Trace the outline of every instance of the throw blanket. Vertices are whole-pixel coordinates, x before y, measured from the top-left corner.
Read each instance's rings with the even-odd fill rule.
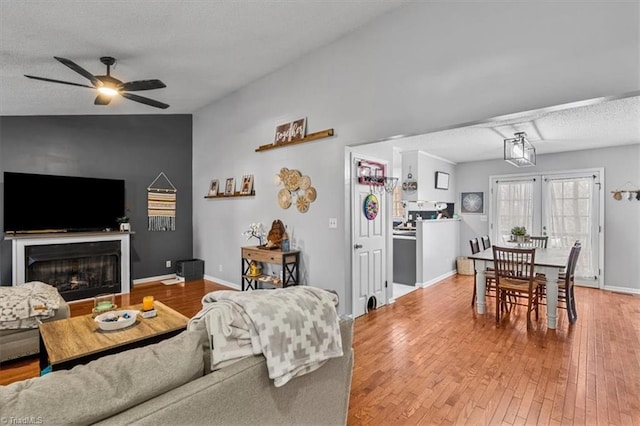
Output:
[[[37,328],[40,320],[51,317],[55,315],[55,310],[59,308],[59,295],[58,290],[54,287],[38,281],[34,281],[14,286],[0,286],[0,330],[12,329]]]
[[[202,302],[204,308],[189,321],[188,329],[196,329],[200,321],[205,320],[212,351],[211,368],[215,370],[246,357],[262,353],[265,357],[269,375],[277,388],[285,384],[292,378],[311,372],[319,368],[330,358],[342,356],[342,344],[336,307],[338,299],[335,294],[321,289],[305,286],[295,286],[286,288],[271,290],[257,290],[249,292],[227,291],[214,291],[204,296]]]

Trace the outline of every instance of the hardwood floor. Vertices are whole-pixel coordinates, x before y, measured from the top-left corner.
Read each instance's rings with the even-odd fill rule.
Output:
[[[455,276],[427,289],[420,289],[399,298],[396,303],[382,307],[356,319],[354,343],[355,360],[348,420],[349,425],[414,424],[527,424],[640,425],[640,297],[586,288],[576,288],[578,319],[576,324],[569,326],[565,310],[560,310],[557,330],[547,330],[544,307],[539,321],[527,333],[525,309],[519,306],[496,328],[493,299],[489,303],[489,314],[476,315],[470,305],[473,277]],[[182,285],[166,286],[159,284],[136,286],[126,300],[116,302],[121,306],[140,302],[143,296],[150,294],[189,317],[199,311],[201,298],[206,292],[226,288],[209,282],[197,281]],[[37,357],[0,365],[0,385],[37,375]],[[72,316],[90,312],[91,302],[72,303]]]

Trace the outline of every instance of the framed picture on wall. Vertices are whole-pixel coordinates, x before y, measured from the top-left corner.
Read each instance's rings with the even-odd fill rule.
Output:
[[[437,189],[441,189],[445,190],[449,189],[449,174],[444,172],[438,171],[436,171],[435,180],[435,188]]]
[[[247,175],[243,176],[242,184],[240,192],[240,194],[244,195],[248,195],[252,193],[253,187],[253,175]]]
[[[484,214],[484,192],[461,192],[461,213],[468,214]]]
[[[235,180],[232,176],[232,178],[228,178],[226,179],[225,190],[224,195],[234,195],[235,189]]]
[[[219,183],[218,179],[215,179],[211,181],[209,190],[208,195],[211,196],[217,196],[218,194],[218,189]]]

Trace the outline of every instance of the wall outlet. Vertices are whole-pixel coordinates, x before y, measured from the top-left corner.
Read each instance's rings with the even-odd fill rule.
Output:
[[[165,267],[167,268],[171,268],[172,264],[171,260],[167,260],[165,263]]]
[[[338,228],[337,227],[337,218],[329,218],[329,228],[334,229]]]
[[[219,264],[219,272],[222,272],[223,270],[223,265],[221,264]]]

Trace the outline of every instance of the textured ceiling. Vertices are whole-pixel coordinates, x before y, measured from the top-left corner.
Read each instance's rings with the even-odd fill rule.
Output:
[[[405,151],[420,150],[456,163],[503,158],[503,139],[513,138],[515,132],[524,131],[536,149],[537,155],[640,143],[640,96],[636,92],[629,96],[612,99],[602,98],[492,118],[482,122],[426,134],[405,137],[358,146],[357,151],[371,155],[383,155],[391,148],[400,152]]]
[[[402,5],[403,1],[247,1],[86,0],[0,0],[0,115],[34,115],[190,113],[280,68],[315,49],[332,42],[377,17]],[[114,56],[118,61],[111,74],[123,81],[161,79],[167,88],[135,93],[169,104],[171,108],[162,110],[120,98],[107,107],[93,105],[95,90],[85,88],[27,79],[25,74],[89,85],[88,80],[55,60],[53,55],[69,59],[95,75],[105,74],[106,68],[98,59],[102,56]]]
[[[176,114],[193,112],[341,37],[372,20],[401,6],[408,1],[270,0],[266,1],[140,0],[0,0],[0,115]],[[369,145],[366,149],[373,152],[393,146],[398,150],[420,149],[455,162],[502,158],[502,140],[524,129],[540,154],[607,146],[640,143],[640,104],[636,95],[633,99],[603,100],[500,117],[470,126]],[[161,79],[167,88],[135,93],[169,104],[170,108],[162,110],[120,98],[107,107],[94,106],[95,90],[28,79],[25,74],[89,85],[88,80],[54,59],[53,55],[69,59],[95,75],[105,74],[105,68],[98,58],[102,56],[114,56],[118,61],[112,71],[113,76],[124,81]]]

